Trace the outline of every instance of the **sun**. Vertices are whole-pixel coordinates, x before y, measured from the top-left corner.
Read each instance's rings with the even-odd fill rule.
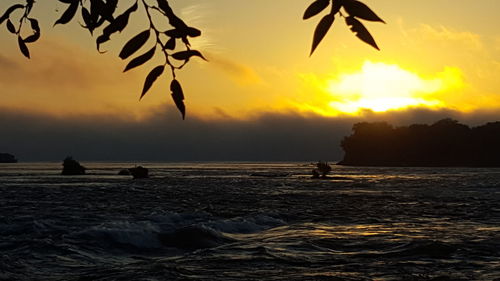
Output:
[[[446,68],[441,72],[430,78],[422,78],[419,74],[405,69],[395,64],[388,64],[380,62],[374,63],[366,60],[360,70],[350,73],[345,73],[327,81],[320,86],[322,92],[326,92],[324,106],[301,105],[301,109],[311,110],[323,115],[331,115],[348,114],[355,115],[366,110],[377,112],[383,112],[393,110],[400,110],[414,107],[441,108],[446,106],[445,102],[439,98],[439,93],[460,87],[462,83],[460,70],[452,68]]]
[[[432,107],[437,107],[443,104],[441,101],[431,98],[430,94],[441,91],[445,86],[444,80],[437,78],[427,80],[422,78],[418,75],[402,68],[397,65],[393,65],[382,63],[373,63],[366,60],[360,72],[341,75],[339,80],[332,80],[328,82],[327,91],[336,99],[328,104],[333,108],[345,113],[354,113],[364,110],[370,110],[376,112],[381,112],[419,106]]]

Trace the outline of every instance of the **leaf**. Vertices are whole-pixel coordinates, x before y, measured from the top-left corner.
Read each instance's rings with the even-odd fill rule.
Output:
[[[170,89],[172,93],[171,95],[173,99],[176,106],[182,115],[182,118],[184,121],[185,117],[185,111],[184,96],[182,88],[179,82],[175,79],[171,82]]]
[[[7,21],[7,27],[8,31],[14,34],[16,34],[17,33],[15,28],[13,24],[10,20],[9,18]]]
[[[143,97],[151,87],[153,84],[157,79],[162,74],[164,70],[164,66],[162,65],[155,67],[148,75],[146,78],[143,89],[140,99],[144,98]]]
[[[116,8],[116,3],[110,3],[114,1],[103,2],[103,0],[90,0],[90,21],[92,24],[92,29],[94,30],[99,27],[106,21],[112,22],[114,20],[113,13]]]
[[[323,39],[333,24],[335,19],[335,18],[334,14],[329,14],[325,16],[324,16],[316,28],[314,35],[312,47],[310,55],[312,55],[316,49],[319,44]]]
[[[120,15],[105,28],[103,32],[106,33],[111,34],[117,32],[121,32],[127,26],[129,18],[131,13],[136,11],[138,7],[138,5],[136,1],[133,5],[122,14]]]
[[[54,24],[54,26],[58,24],[65,24],[71,21],[72,19],[75,15],[77,11],[78,7],[79,1],[72,1],[68,8],[66,10],[63,14]]]
[[[150,30],[145,30],[134,37],[127,42],[121,51],[119,55],[120,59],[126,59],[138,50],[146,43],[150,36]]]
[[[40,28],[39,25],[38,20],[37,20],[33,18],[29,18],[30,23],[32,30],[34,30],[36,32],[40,32]]]
[[[181,38],[187,36],[186,30],[175,29],[171,29],[164,32],[168,37],[175,38]]]
[[[100,51],[100,44],[104,43],[110,40],[110,38],[108,34],[103,34],[96,39],[96,43],[97,47],[96,47],[99,53],[105,53],[105,51]]]
[[[174,50],[176,46],[176,42],[175,38],[170,38],[166,43],[164,47],[169,50]]]
[[[30,22],[31,27],[34,32],[33,34],[24,39],[23,40],[24,43],[32,43],[36,41],[40,38],[40,28],[38,22],[38,20],[32,18],[28,18],[28,19]]]
[[[29,49],[28,48],[19,35],[18,38],[18,44],[21,51],[23,55],[29,59],[30,57]]]
[[[196,37],[201,36],[201,31],[197,29],[192,27],[188,27],[187,31],[187,35],[190,37]]]
[[[32,35],[31,35],[24,39],[22,40],[26,43],[31,43],[36,42],[40,37],[40,33],[38,32],[36,32]]]
[[[113,14],[117,8],[118,0],[107,0],[105,4],[105,7],[101,8],[98,9],[100,9],[100,13],[103,18],[111,22],[112,21],[114,20]]]
[[[368,6],[361,2],[356,0],[346,0],[348,1],[344,1],[344,8],[347,12],[351,16],[370,21],[378,21],[384,23],[385,23],[382,19],[371,10]]]
[[[103,13],[107,13],[105,12],[106,8],[106,4],[101,0],[90,0],[90,10],[89,14],[92,22],[97,23],[100,15],[101,17]]]
[[[112,21],[114,20],[113,14],[115,11],[118,3],[110,4],[113,1],[108,1],[106,4],[106,8],[100,11],[101,12],[101,16],[106,20],[111,22]]]
[[[345,19],[346,20],[346,24],[349,25],[351,30],[359,39],[375,48],[375,49],[380,50],[371,34],[369,32],[361,22],[354,18],[354,17],[350,16]]]
[[[303,19],[306,20],[310,18],[315,16],[321,12],[329,6],[330,0],[317,0],[311,4],[306,10],[303,16]]]
[[[93,34],[93,30],[95,29],[93,20],[91,15],[89,11],[84,7],[82,9],[82,17],[85,23],[85,28],[88,29],[91,34]]]
[[[182,51],[172,54],[172,57],[177,60],[184,60],[186,61],[190,59],[191,57],[196,56],[200,57],[201,58],[206,61],[208,60],[198,51],[196,50],[188,50],[186,51]]]
[[[188,27],[180,18],[176,16],[166,0],[157,0],[158,5],[159,7],[165,14],[169,20],[169,24],[175,28],[178,29],[187,29]]]
[[[131,61],[128,64],[123,72],[125,72],[131,69],[141,65],[143,64],[152,58],[155,52],[156,46],[156,44],[154,47],[147,52],[140,56],[135,58]]]
[[[138,7],[138,5],[136,1],[133,5],[122,14],[112,21],[109,25],[104,28],[103,33],[103,34],[98,37],[96,41],[97,49],[100,53],[100,44],[101,44],[110,40],[110,36],[114,33],[123,31],[123,29],[127,26],[129,18],[131,13],[136,11]]]
[[[347,0],[332,0],[333,4],[332,5],[331,14],[337,14],[340,10],[344,3],[344,1],[349,1]]]
[[[17,9],[25,8],[24,7],[24,6],[20,4],[15,4],[7,9],[4,14],[0,17],[0,24],[1,24],[6,20],[8,19],[11,13]]]

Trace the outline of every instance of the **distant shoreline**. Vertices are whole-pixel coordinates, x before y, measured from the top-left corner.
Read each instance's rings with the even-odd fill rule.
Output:
[[[353,164],[349,163],[344,163],[341,161],[337,163],[334,165],[349,167],[368,167],[389,168],[479,168],[477,169],[484,168],[500,168],[500,165],[487,166],[483,166],[477,165],[478,166],[446,165],[416,165],[394,164],[390,165],[376,164],[362,164],[362,165],[354,163]]]
[[[421,124],[414,124],[409,126],[395,127],[385,122],[363,123],[358,123],[353,126],[353,134],[342,139],[341,145],[345,153],[344,159],[337,163],[337,165],[348,166],[395,167],[452,167],[485,168],[500,167],[500,122],[493,122],[480,126],[471,128],[451,119],[443,119],[431,125]]]

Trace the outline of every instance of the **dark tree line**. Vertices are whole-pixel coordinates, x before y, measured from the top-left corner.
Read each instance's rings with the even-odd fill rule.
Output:
[[[344,138],[340,144],[345,152],[344,159],[338,164],[360,166],[453,166],[496,167],[500,166],[500,122],[495,122],[471,128],[451,119],[443,119],[431,125],[421,124],[399,127],[394,127],[385,122],[367,123],[358,123],[353,126],[353,134]]]
[[[184,99],[184,94],[181,84],[176,77],[176,71],[181,69],[194,57],[205,59],[201,52],[191,48],[190,39],[196,37],[201,36],[202,32],[196,28],[190,26],[176,14],[169,4],[169,0],[138,0],[132,1],[104,0],[53,0],[54,3],[62,3],[65,7],[63,12],[55,22],[54,26],[67,24],[72,21],[78,21],[95,39],[97,51],[103,54],[103,47],[115,34],[120,33],[127,27],[130,18],[137,15],[139,10],[143,10],[148,28],[140,32],[125,43],[119,55],[121,59],[129,61],[124,69],[125,72],[141,66],[156,56],[163,57],[163,62],[151,69],[145,80],[140,98],[146,94],[159,77],[169,72],[171,76],[170,89],[172,98],[184,120],[186,110]],[[380,22],[385,22],[367,6],[358,0],[313,0],[303,15],[304,20],[309,19],[322,13],[325,14],[317,26],[314,33],[311,55],[329,31],[337,17],[344,18],[346,24],[359,39],[375,48],[379,49],[373,37],[360,20]],[[31,13],[35,6],[36,0],[19,0],[19,3],[10,6],[0,17],[0,26],[4,23],[8,31],[16,37],[20,51],[25,57],[30,58],[29,44],[36,42],[41,37],[41,29],[38,21]],[[118,6],[125,7],[125,11],[118,13]]]

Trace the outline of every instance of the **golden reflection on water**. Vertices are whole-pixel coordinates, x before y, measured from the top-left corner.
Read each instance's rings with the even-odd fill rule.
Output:
[[[412,223],[366,224],[348,225],[321,225],[310,223],[299,226],[284,226],[268,230],[265,236],[270,240],[274,240],[280,237],[296,238],[329,239],[359,239],[379,236],[387,238],[391,236],[390,240],[425,239],[433,239],[437,237],[445,241],[453,241],[455,238],[451,233],[475,232],[480,231],[491,232],[500,231],[500,227],[463,223],[459,224],[451,222],[426,220],[420,222]]]
[[[370,225],[366,224],[361,225],[333,226],[321,226],[317,228],[310,231],[310,235],[316,237],[320,236],[323,238],[327,237],[330,238],[338,238],[358,236],[369,236],[382,235],[393,234],[394,230],[379,224],[374,224]]]

